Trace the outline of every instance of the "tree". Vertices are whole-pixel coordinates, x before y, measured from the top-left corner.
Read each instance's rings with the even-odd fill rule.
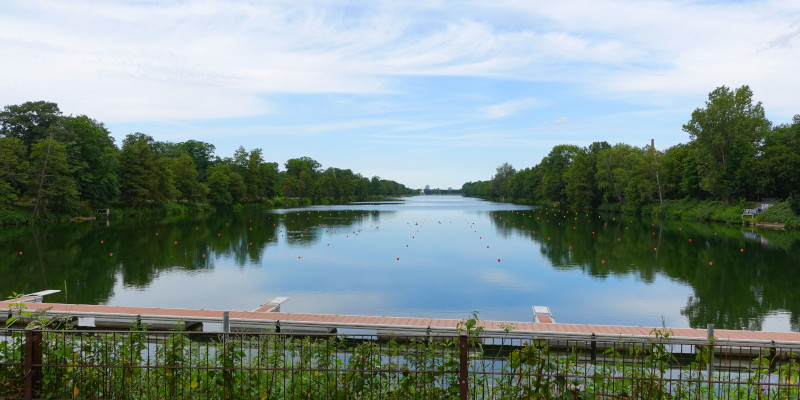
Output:
[[[240,203],[243,201],[246,189],[243,177],[238,173],[234,171],[228,163],[221,163],[208,168],[208,179],[207,183],[209,191],[208,197],[210,202],[215,205],[228,206]]]
[[[178,144],[179,148],[193,159],[200,180],[205,180],[207,170],[212,164],[215,150],[215,146],[212,144],[195,140],[189,140]]]
[[[108,131],[102,124],[86,116],[62,117],[63,128],[60,134],[60,139],[66,143],[69,163],[80,198],[89,202],[93,207],[104,207],[119,196],[119,183],[117,179],[117,170],[119,165],[118,156],[119,151]]]
[[[209,190],[206,184],[198,181],[198,175],[193,159],[188,154],[184,153],[178,157],[171,159],[169,168],[173,174],[175,188],[180,193],[177,198],[193,203],[199,203],[204,201]]]
[[[21,140],[13,137],[0,137],[0,206],[10,205],[18,200],[18,196],[25,188],[27,180],[28,167],[28,163],[25,159],[25,150]]]
[[[695,146],[688,144],[679,144],[664,151],[661,164],[664,172],[662,180],[665,198],[682,198],[687,197],[698,198],[701,192],[699,186],[700,179],[697,167]]]
[[[565,173],[566,188],[565,189],[568,201],[571,206],[578,208],[590,207],[596,204],[599,197],[596,193],[596,187],[594,178],[596,173],[596,157],[586,149],[581,149],[576,155],[571,165]]]
[[[32,214],[34,218],[41,212],[45,212],[48,206],[57,211],[62,211],[75,208],[77,204],[78,192],[74,184],[67,159],[66,145],[52,138],[37,140],[31,148],[30,159],[30,175],[29,180],[31,193],[36,200]]]
[[[565,174],[579,151],[579,147],[574,145],[556,145],[542,161],[540,164],[543,170],[542,180],[540,188],[539,198],[555,202],[566,203],[567,199],[566,192],[566,179]]]
[[[49,137],[49,131],[50,127],[58,122],[61,113],[56,103],[42,101],[28,102],[19,105],[6,105],[0,115],[0,133],[5,137],[17,138],[21,140],[27,152],[30,152],[33,144],[38,140]]]
[[[743,86],[733,91],[723,85],[711,92],[704,108],[699,108],[694,111],[690,121],[682,127],[697,145],[697,158],[701,173],[700,187],[716,198],[728,201],[735,196],[752,197],[754,186],[753,162],[756,158],[758,150],[771,125],[766,118],[761,101],[753,105],[751,89],[747,86]]]
[[[208,171],[208,178],[207,183],[209,191],[208,196],[209,202],[216,205],[223,205],[228,206],[233,204],[233,198],[229,189],[230,183],[229,172],[229,167],[222,165],[212,166]],[[227,167],[228,171],[224,171]]]
[[[147,204],[161,204],[174,199],[177,193],[172,182],[172,172],[169,168],[168,159],[162,158],[160,162],[156,162],[153,147],[154,141],[152,137],[139,133],[135,133],[125,136],[120,156],[120,189],[123,201],[129,205],[140,206]]]
[[[759,183],[759,193],[765,196],[783,198],[800,194],[800,115],[795,115],[792,124],[783,124],[776,127],[766,136],[762,150],[762,156],[758,159]]]
[[[285,164],[287,174],[297,179],[299,179],[301,172],[305,170],[308,171],[315,178],[319,171],[321,167],[320,163],[308,157],[301,157],[287,160]]]
[[[505,186],[504,186],[507,179],[512,176],[517,172],[510,163],[504,163],[497,167],[496,172],[492,179],[492,182],[495,190],[495,194],[499,197],[503,198],[506,194]]]

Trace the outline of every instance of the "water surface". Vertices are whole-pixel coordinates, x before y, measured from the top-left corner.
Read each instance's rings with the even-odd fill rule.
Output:
[[[50,296],[47,300],[98,304],[250,310],[277,296],[291,297],[281,310],[290,312],[464,318],[476,309],[482,319],[531,320],[531,305],[549,305],[558,322],[658,326],[703,327],[712,322],[718,328],[794,331],[800,330],[800,266],[800,236],[795,232],[769,231],[737,226],[538,209],[453,196],[418,196],[395,201],[279,210],[264,210],[11,228],[0,229],[0,294],[58,289],[67,292]]]

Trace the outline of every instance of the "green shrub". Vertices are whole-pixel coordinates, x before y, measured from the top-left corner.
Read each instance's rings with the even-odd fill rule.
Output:
[[[799,216],[793,211],[789,202],[780,202],[771,206],[766,210],[756,216],[755,220],[759,222],[774,223],[785,223]]]
[[[0,208],[0,225],[14,225],[29,224],[33,222],[30,212],[17,208]]]

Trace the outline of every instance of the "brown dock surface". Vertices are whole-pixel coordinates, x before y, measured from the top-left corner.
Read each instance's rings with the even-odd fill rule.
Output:
[[[299,331],[311,329],[366,329],[380,332],[413,333],[455,334],[461,320],[449,319],[316,314],[301,313],[267,312],[269,307],[265,306],[254,311],[229,311],[229,318],[232,326],[248,327],[256,329],[274,328],[279,324],[282,330],[287,328]],[[47,310],[48,314],[55,316],[89,317],[107,321],[114,321],[122,327],[139,319],[146,324],[152,321],[159,321],[162,325],[172,322],[222,322],[224,310],[214,310],[144,307],[50,303],[24,303],[28,310]],[[654,329],[665,330],[661,327],[646,327],[553,323],[540,323],[513,321],[486,321],[477,322],[490,334],[505,333],[509,325],[513,325],[508,334],[585,338],[594,334],[597,338],[640,337],[653,336]],[[793,342],[800,345],[800,332],[766,332],[717,329],[713,332],[717,341]],[[668,328],[673,338],[707,341],[707,331],[703,329],[679,328]],[[0,301],[0,320],[5,320],[10,312],[12,301]]]

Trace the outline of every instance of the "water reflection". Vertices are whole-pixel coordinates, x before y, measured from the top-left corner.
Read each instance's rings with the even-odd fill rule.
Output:
[[[566,214],[558,210],[529,208],[456,197],[423,196],[393,202],[192,215],[0,229],[0,293],[29,292],[47,289],[67,289],[47,300],[85,303],[240,309],[253,309],[271,296],[291,296],[286,311],[391,315],[416,315],[461,318],[478,309],[482,318],[529,320],[531,304],[548,304],[561,322],[659,325],[663,316],[670,326],[704,327],[709,322],[720,328],[800,330],[800,296],[794,286],[800,274],[793,260],[800,259],[799,233],[743,228],[737,226],[580,213]]]
[[[792,331],[800,330],[800,292],[794,287],[800,276],[795,260],[800,258],[800,243],[796,232],[772,231],[729,225],[623,217],[618,215],[566,214],[557,210],[544,209],[528,212],[492,212],[492,221],[498,229],[510,235],[516,233],[538,243],[541,251],[555,269],[578,269],[594,277],[632,276],[649,285],[659,274],[689,285],[695,294],[687,298],[681,312],[691,327],[705,327],[708,323],[731,329],[761,330],[765,319],[780,312],[788,312]]]

